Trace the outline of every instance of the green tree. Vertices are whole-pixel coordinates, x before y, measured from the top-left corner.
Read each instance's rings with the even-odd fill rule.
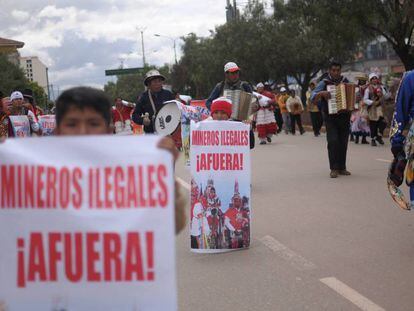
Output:
[[[157,69],[160,73],[165,76],[167,80],[166,83],[170,83],[170,69],[168,65],[164,65],[163,67],[157,68],[154,66],[146,66],[140,73],[136,74],[118,75],[116,82],[111,81],[107,82],[104,86],[104,91],[111,99],[115,99],[116,97],[120,97],[125,100],[132,102],[136,102],[139,96],[145,89],[143,82],[146,72],[152,69]]]
[[[22,90],[29,84],[21,68],[18,66],[12,63],[8,60],[6,55],[0,53],[0,91],[4,94],[8,96],[12,91],[17,90]]]
[[[48,103],[47,95],[44,89],[36,82],[32,82],[28,81],[22,69],[18,66],[12,63],[8,60],[6,55],[0,54],[0,91],[7,96],[12,92],[16,90],[22,91],[27,88],[32,90],[34,98],[36,102],[40,107],[45,108],[47,107]]]
[[[28,88],[32,90],[33,92],[33,96],[37,105],[39,105],[42,109],[48,108],[49,104],[48,101],[47,94],[43,88],[36,82],[28,82],[26,88]]]
[[[339,9],[345,14],[340,15],[339,23],[349,23],[349,21],[355,21],[363,27],[365,33],[376,36],[384,36],[393,48],[405,66],[406,70],[414,69],[414,1],[410,0],[366,0],[362,1],[354,0],[321,0],[321,4],[326,5],[326,9],[331,15]]]

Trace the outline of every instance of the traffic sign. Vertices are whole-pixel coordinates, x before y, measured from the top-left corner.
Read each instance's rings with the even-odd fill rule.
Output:
[[[134,74],[141,73],[141,71],[145,68],[138,67],[136,68],[131,68],[117,69],[105,70],[105,75],[108,76],[119,75]]]

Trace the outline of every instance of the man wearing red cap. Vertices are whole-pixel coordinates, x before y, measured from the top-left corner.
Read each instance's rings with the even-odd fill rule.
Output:
[[[253,91],[250,85],[246,82],[240,80],[240,69],[235,62],[227,62],[224,67],[225,77],[224,81],[218,83],[213,90],[210,95],[206,102],[206,106],[210,111],[212,102],[219,97],[223,96],[224,90],[242,90],[248,93],[252,93]]]

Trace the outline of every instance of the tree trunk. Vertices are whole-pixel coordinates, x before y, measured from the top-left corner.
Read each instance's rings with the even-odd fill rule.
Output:
[[[394,47],[396,53],[400,58],[405,67],[406,71],[413,70],[414,68],[414,54],[413,54],[409,52],[409,48],[406,47],[402,48]]]

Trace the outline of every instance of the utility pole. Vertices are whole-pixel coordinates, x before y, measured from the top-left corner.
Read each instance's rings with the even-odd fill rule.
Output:
[[[145,67],[146,62],[145,57],[145,52],[144,43],[144,39],[143,34],[144,30],[139,31],[141,32],[141,38],[142,48],[143,64],[144,69]]]
[[[46,71],[47,87],[47,96],[49,102],[50,100],[50,93],[49,82],[49,78],[48,67],[46,67]]]
[[[140,31],[141,36],[141,40],[142,56],[143,64],[143,68],[145,68],[146,62],[145,55],[144,38],[143,34],[146,29],[146,27],[142,28],[136,27],[137,30]]]

